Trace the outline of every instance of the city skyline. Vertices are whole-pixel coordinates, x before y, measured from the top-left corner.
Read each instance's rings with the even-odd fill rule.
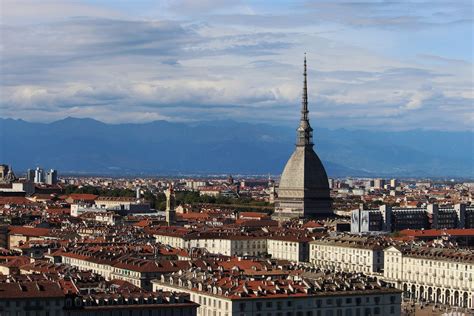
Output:
[[[185,122],[230,119],[242,122],[263,122],[277,125],[292,126],[297,121],[300,91],[301,57],[307,51],[309,61],[311,117],[317,127],[383,130],[408,130],[416,128],[435,130],[472,130],[472,24],[472,5],[471,1],[441,2],[332,2],[312,1],[291,2],[279,1],[270,6],[263,1],[204,1],[196,5],[191,1],[168,2],[86,1],[45,1],[40,5],[33,1],[4,1],[2,5],[2,76],[0,111],[2,117],[20,118],[29,121],[51,122],[66,117],[88,117],[110,123],[162,121]]]
[[[472,44],[474,4],[470,1],[418,0],[161,0],[0,0],[0,316],[419,316],[474,315],[474,141]]]

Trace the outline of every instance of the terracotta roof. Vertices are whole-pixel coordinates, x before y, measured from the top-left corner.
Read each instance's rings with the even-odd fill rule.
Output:
[[[409,229],[403,230],[399,233],[404,236],[423,237],[430,237],[453,236],[453,237],[460,236],[473,236],[474,238],[474,229],[470,228],[472,229],[443,229],[439,230],[435,229],[425,230],[413,230]]]
[[[11,299],[15,298],[17,299],[21,298],[25,299],[32,298],[57,298],[64,297],[64,293],[61,287],[57,282],[47,281],[37,281],[35,282],[7,283],[0,283],[0,297],[4,299]]]
[[[80,200],[87,201],[91,201],[95,200],[98,196],[93,194],[85,194],[73,193],[75,194],[70,194],[69,197],[70,199],[77,200],[82,201]]]
[[[9,234],[12,235],[21,235],[31,237],[38,237],[51,236],[52,230],[47,228],[30,227],[22,226],[9,226]]]
[[[246,218],[244,217],[251,218],[264,218],[269,217],[269,215],[265,213],[257,212],[240,212],[239,215],[240,218]]]
[[[31,201],[24,197],[13,197],[3,196],[1,197],[0,198],[0,205],[11,204],[22,205],[27,204],[31,204],[35,203]]]
[[[304,224],[303,225],[304,228],[320,228],[324,227],[323,225],[315,221],[309,221]]]

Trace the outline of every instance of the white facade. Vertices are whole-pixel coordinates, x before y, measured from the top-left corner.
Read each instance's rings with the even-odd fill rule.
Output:
[[[304,262],[308,260],[308,247],[309,247],[307,242],[302,242],[296,241],[275,239],[267,238],[267,253],[271,255],[275,259],[287,260],[295,262],[303,261]]]
[[[205,248],[209,253],[220,254],[230,256],[242,256],[246,255],[253,256],[266,253],[267,251],[267,242],[265,238],[259,238],[251,236],[247,238],[241,238],[241,236],[231,236],[233,235],[210,238],[185,238],[177,236],[172,236],[156,234],[154,236],[157,242],[177,248],[189,249],[196,248]]]
[[[112,280],[112,273],[114,272],[114,268],[112,265],[105,263],[97,263],[89,261],[85,259],[76,258],[63,255],[61,261],[63,263],[76,267],[81,270],[86,271],[90,270],[95,273],[102,275],[106,280]]]
[[[395,247],[390,247],[385,250],[384,262],[384,277],[387,282],[391,282],[398,288],[403,290],[407,296],[418,299],[474,309],[474,262],[470,262],[451,260],[444,258],[437,258],[407,255]]]
[[[174,236],[155,234],[154,236],[157,243],[168,245],[175,248],[189,249],[187,242],[182,236]]]
[[[43,169],[42,169],[38,167],[35,169],[34,178],[34,183],[39,183],[37,184],[44,183],[44,177],[45,177]]]
[[[243,239],[239,238],[227,237],[222,238],[200,239],[193,239],[189,240],[189,248],[206,248],[210,253],[219,254],[230,256],[241,256],[246,255],[255,256],[261,254],[266,253],[267,248],[266,243],[266,239],[260,238],[251,237]]]
[[[340,270],[348,272],[362,272],[368,274],[378,274],[382,273],[384,262],[384,251],[380,248],[362,247],[356,247],[344,244],[338,245],[321,241],[310,242],[310,253],[309,258],[310,262],[319,267]]]
[[[105,213],[108,211],[104,208],[100,208],[92,206],[89,206],[77,204],[71,204],[71,213],[70,211],[71,216],[76,217],[78,217],[83,214],[88,212],[101,213]]]
[[[400,295],[391,294],[357,295],[346,295],[342,294],[336,295],[310,295],[299,297],[272,297],[271,295],[260,298],[244,298],[232,299],[221,294],[217,288],[201,291],[192,290],[184,286],[170,285],[156,280],[152,281],[153,287],[153,291],[163,290],[164,291],[176,291],[190,294],[191,301],[201,304],[196,315],[201,316],[245,316],[249,315],[282,316],[290,315],[299,316],[355,316],[378,315],[390,316],[395,315],[400,315]]]

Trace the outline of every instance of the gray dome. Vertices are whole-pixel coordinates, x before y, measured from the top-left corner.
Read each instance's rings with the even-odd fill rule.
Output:
[[[329,186],[327,174],[321,161],[311,146],[297,146],[294,152],[289,159],[283,171],[281,178],[279,187],[280,195],[285,195],[285,190],[306,190],[305,195],[308,197],[329,197]]]

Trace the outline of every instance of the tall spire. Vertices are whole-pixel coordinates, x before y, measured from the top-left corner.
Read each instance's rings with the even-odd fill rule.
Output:
[[[309,122],[308,109],[308,104],[307,81],[307,73],[306,52],[304,58],[304,70],[303,75],[304,77],[302,99],[301,117],[299,126],[297,130],[297,146],[313,146],[312,139],[312,133],[313,129],[311,127]]]
[[[304,71],[303,75],[304,77],[304,81],[302,97],[301,120],[307,121],[308,119],[308,104],[307,85],[307,69],[306,56],[306,52],[304,55]]]

